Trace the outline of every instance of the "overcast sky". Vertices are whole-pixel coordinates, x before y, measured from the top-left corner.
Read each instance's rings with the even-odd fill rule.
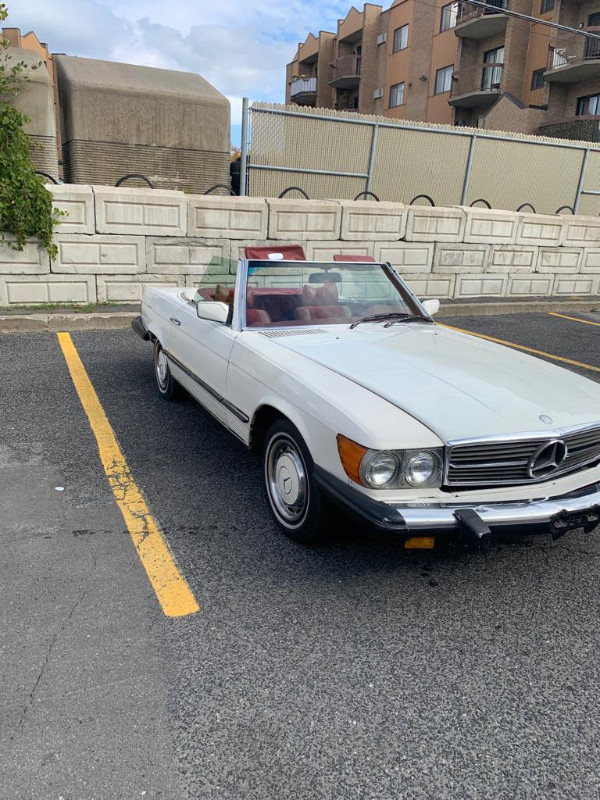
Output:
[[[284,102],[285,65],[293,56],[298,42],[304,39],[310,30],[335,30],[338,18],[345,16],[352,3],[348,0],[191,0],[7,0],[9,11],[8,25],[21,28],[23,32],[34,30],[40,39],[48,43],[50,51],[157,67],[198,72],[230,99],[232,107],[233,139],[237,139],[242,97]]]

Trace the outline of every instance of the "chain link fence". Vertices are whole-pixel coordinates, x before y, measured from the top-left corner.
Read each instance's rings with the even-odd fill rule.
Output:
[[[296,187],[312,199],[354,199],[364,191],[380,200],[410,203],[418,196],[425,195],[438,206],[484,204],[496,209],[515,210],[525,204],[539,213],[567,212],[594,215],[600,214],[600,145],[596,144],[455,127],[420,124],[321,109],[289,107],[245,101],[242,131],[242,185],[250,196],[277,197],[291,187]]]

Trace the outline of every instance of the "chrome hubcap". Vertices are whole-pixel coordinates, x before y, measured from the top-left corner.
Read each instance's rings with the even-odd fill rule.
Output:
[[[297,523],[302,517],[306,510],[308,487],[306,472],[301,456],[293,442],[286,437],[281,436],[271,442],[267,456],[266,469],[266,475],[269,494],[276,512],[288,523]]]
[[[156,372],[158,384],[162,390],[166,389],[168,382],[169,370],[167,358],[162,348],[157,355],[156,364]]]

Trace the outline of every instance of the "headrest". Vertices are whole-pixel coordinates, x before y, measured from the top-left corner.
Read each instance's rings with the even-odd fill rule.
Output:
[[[303,285],[302,300],[302,306],[322,306],[334,304],[338,303],[338,292],[336,284],[328,282],[319,287],[314,287],[307,284]]]
[[[233,303],[234,295],[234,289],[217,284],[215,291],[215,295],[214,300],[227,303]]]

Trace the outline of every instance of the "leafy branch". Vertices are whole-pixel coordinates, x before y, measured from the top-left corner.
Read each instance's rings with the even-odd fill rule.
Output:
[[[54,229],[61,215],[53,206],[51,193],[46,189],[42,177],[37,174],[31,154],[31,143],[23,127],[30,120],[9,101],[20,93],[24,82],[29,79],[28,71],[38,69],[42,63],[28,67],[24,60],[17,61],[9,51],[10,43],[5,37],[0,36],[0,231],[10,234],[16,239],[8,245],[22,251],[28,239],[36,238],[53,259],[57,256],[57,249],[53,239]],[[9,14],[5,3],[0,2],[0,23],[4,22]]]

